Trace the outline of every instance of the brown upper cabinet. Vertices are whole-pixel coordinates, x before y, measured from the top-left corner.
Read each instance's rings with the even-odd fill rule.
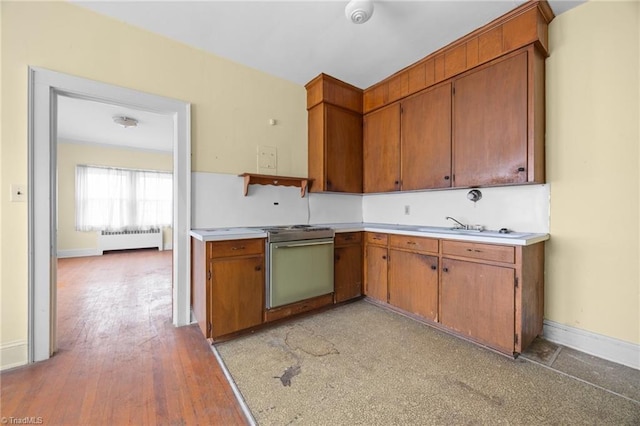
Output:
[[[401,103],[402,114],[401,121],[401,190],[413,190],[429,188],[446,188],[451,186],[451,115],[452,87],[450,82],[424,91],[415,96],[408,98]]]
[[[363,187],[365,193],[376,192],[388,192],[400,190],[400,103],[395,103],[365,116],[364,121],[363,143],[364,169]]]
[[[363,91],[322,74],[307,85],[307,108],[309,112],[309,177],[314,179],[311,191],[334,191],[370,193],[458,187],[490,186],[545,182],[544,149],[544,106],[545,76],[544,61],[548,54],[547,24],[555,17],[546,1],[529,1],[499,18]],[[358,128],[358,111],[364,116],[360,134]],[[354,140],[361,138],[360,149]]]
[[[308,168],[309,178],[313,180],[310,192],[338,192],[361,193],[363,176],[362,163],[362,90],[356,88],[322,73],[305,86],[307,90],[308,132]]]
[[[451,187],[451,82],[424,91],[400,102],[396,102],[364,116],[364,193],[370,193]]]
[[[544,58],[537,54],[532,46],[495,61],[454,80],[453,113],[453,187],[485,186],[544,182],[544,153],[543,116],[544,76]]]

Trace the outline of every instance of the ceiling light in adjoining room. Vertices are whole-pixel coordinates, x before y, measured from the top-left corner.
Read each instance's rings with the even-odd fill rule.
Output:
[[[372,1],[368,0],[351,0],[346,6],[345,10],[345,14],[348,19],[352,22],[356,24],[360,24],[364,23],[369,20],[373,12],[374,6]]]
[[[117,124],[125,128],[133,127],[137,127],[138,123],[138,120],[130,117],[122,116],[113,116],[113,121]]]

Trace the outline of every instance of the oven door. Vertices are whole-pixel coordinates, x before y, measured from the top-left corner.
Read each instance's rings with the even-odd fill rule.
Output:
[[[266,303],[267,309],[289,304],[334,292],[334,238],[311,240],[269,243],[269,275]]]

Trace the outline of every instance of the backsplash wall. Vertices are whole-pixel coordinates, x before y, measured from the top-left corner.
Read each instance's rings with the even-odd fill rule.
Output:
[[[365,222],[412,225],[452,226],[452,222],[445,220],[445,216],[452,216],[464,223],[482,225],[489,229],[507,228],[516,231],[548,233],[549,227],[549,185],[533,185],[491,188],[480,188],[483,198],[474,204],[466,198],[469,189],[362,195],[358,194],[308,194],[304,198],[300,198],[300,189],[296,187],[250,185],[248,197],[243,195],[243,178],[235,175],[203,172],[192,172],[192,228],[196,229],[241,226],[253,226]],[[409,214],[405,215],[405,206],[409,206]]]
[[[474,203],[467,198],[468,189],[446,190],[367,195],[363,197],[363,222],[413,225],[452,226],[453,222],[445,219],[446,216],[451,216],[466,224],[482,225],[487,229],[497,230],[501,228],[507,228],[514,231],[519,231],[545,233],[549,233],[549,189],[548,185],[532,185],[480,188],[483,198]],[[405,206],[409,206],[409,215],[405,214]]]

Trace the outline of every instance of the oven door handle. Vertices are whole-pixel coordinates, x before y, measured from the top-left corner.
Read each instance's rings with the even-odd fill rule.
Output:
[[[319,245],[334,244],[334,241],[324,241],[322,242],[317,242],[301,243],[295,244],[279,245],[278,244],[276,248],[292,248],[296,247],[313,246]]]

